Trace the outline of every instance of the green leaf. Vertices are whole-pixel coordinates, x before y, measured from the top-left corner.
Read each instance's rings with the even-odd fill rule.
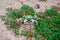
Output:
[[[15,35],[19,35],[19,33],[18,29],[15,29],[14,31]]]

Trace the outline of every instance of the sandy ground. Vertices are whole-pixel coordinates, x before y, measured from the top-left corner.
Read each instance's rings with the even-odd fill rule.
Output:
[[[38,11],[42,11],[43,12],[46,8],[50,8],[52,6],[60,6],[60,2],[59,4],[60,0],[49,0],[46,2],[41,2],[38,0],[29,0],[31,1],[27,0],[19,0],[20,1],[24,3],[22,4],[26,4],[34,8],[34,10],[38,12]],[[13,33],[11,31],[7,30],[6,25],[5,26],[3,22],[0,17],[0,40],[27,40],[26,37],[22,36],[17,36],[15,37]],[[18,2],[18,0],[6,0],[0,0],[0,15],[5,15],[6,11],[7,6],[8,7],[11,7],[15,9],[18,9],[22,6],[21,3]],[[35,4],[39,4],[40,8],[38,9]]]

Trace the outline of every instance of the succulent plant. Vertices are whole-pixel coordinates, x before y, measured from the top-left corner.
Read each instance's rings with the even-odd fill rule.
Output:
[[[24,22],[24,24],[30,24],[27,22],[29,21],[25,19]]]
[[[31,20],[32,18],[32,16],[30,15],[24,17],[28,20]]]

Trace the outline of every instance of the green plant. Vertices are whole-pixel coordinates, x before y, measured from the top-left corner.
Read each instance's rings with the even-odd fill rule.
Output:
[[[52,34],[52,36],[50,36],[48,40],[59,40],[60,38],[60,33],[56,33]]]
[[[44,2],[42,1],[46,2],[48,0],[40,0],[40,1]]]
[[[48,38],[48,40],[53,40],[55,37],[53,38],[53,36],[52,36],[54,34],[54,35],[57,35],[57,33],[60,33],[59,29],[60,30],[60,26],[59,25],[60,25],[60,16],[59,16],[60,14],[57,11],[56,9],[53,9],[53,8],[52,9],[48,9],[45,11],[45,14],[43,14],[43,16],[41,17],[42,19],[39,19],[37,20],[38,21],[38,25],[37,26],[35,25],[35,31],[38,34],[42,35],[44,37]],[[51,39],[49,37],[51,37]],[[47,14],[47,15],[46,14]],[[53,16],[53,17],[52,17]],[[55,33],[56,33],[56,34]],[[59,34],[60,35],[60,34]],[[57,39],[56,39],[57,40]]]
[[[19,35],[19,30],[18,29],[14,29],[14,31],[15,35]]]
[[[45,12],[35,12],[33,8],[27,5],[23,5],[20,10],[15,11],[11,8],[7,8],[8,13],[7,11],[6,16],[1,16],[1,17],[4,22],[5,25],[6,23],[7,28],[12,29],[14,31],[15,35],[19,35],[20,33],[19,32],[20,26],[20,22],[19,24],[20,20],[22,24],[27,24],[27,26],[30,22],[33,26],[34,24],[34,31],[33,32],[26,30],[28,31],[24,30],[21,35],[23,35],[27,37],[35,37],[35,40],[41,40],[39,39],[44,40],[46,37],[46,39],[51,40],[59,40],[60,36],[60,12],[57,11],[56,8],[47,9]],[[43,36],[40,38],[37,36],[39,35]],[[17,22],[17,18],[18,20],[19,22]],[[37,26],[36,24],[37,21]],[[58,35],[59,35],[59,36],[58,37]],[[57,37],[54,37],[55,36]]]
[[[39,38],[37,37],[35,37],[35,40],[39,40]]]
[[[19,9],[8,8],[6,9],[7,11],[6,15],[2,16],[1,17],[4,22],[4,24],[8,27],[6,28],[14,30],[14,32],[17,36],[19,33],[20,32],[16,29],[20,28],[20,24],[18,23],[21,21],[22,21],[22,24],[26,18],[28,20],[34,19],[27,16],[29,16],[33,17],[35,12],[34,13],[34,9],[31,7],[27,5],[24,5],[20,8],[22,9],[17,10]],[[19,22],[17,22],[17,20],[18,18],[19,20],[18,19]],[[20,19],[21,17],[21,20]],[[25,23],[26,23],[26,22],[25,21]]]
[[[44,12],[49,16],[56,16],[58,12],[54,9],[53,8],[52,9],[48,9]]]
[[[32,15],[33,17],[34,13],[35,13],[33,8],[27,5],[23,5],[21,8],[21,11],[24,11],[22,13],[26,15]]]

